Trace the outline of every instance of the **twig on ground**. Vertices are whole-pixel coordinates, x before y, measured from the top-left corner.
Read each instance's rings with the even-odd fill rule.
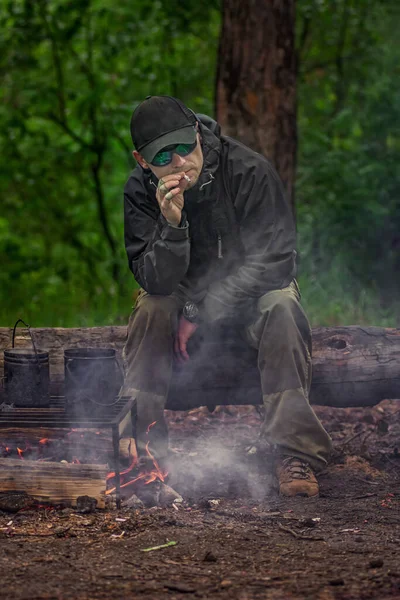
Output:
[[[310,536],[306,536],[298,533],[292,529],[283,525],[284,524],[278,523],[278,528],[290,534],[297,539],[309,540],[314,541],[325,541],[325,539],[321,537]]]
[[[360,436],[364,433],[365,433],[365,430],[363,429],[350,437],[343,442],[337,446],[336,450],[343,450],[343,448],[349,444],[352,441]]]
[[[355,476],[354,479],[361,482],[366,483],[370,485],[377,486],[381,485],[381,482],[378,482],[372,481],[358,477]]]
[[[161,545],[156,546],[143,549],[140,550],[143,552],[148,552],[163,549],[172,546],[174,546],[178,543],[175,541],[170,541],[166,543]]]
[[[283,525],[284,524],[278,523],[279,530],[280,529],[290,534],[297,539],[301,536],[296,532],[290,528]]]
[[[355,496],[348,497],[348,499],[355,500],[369,498],[377,496],[377,493],[366,493],[366,494]]]

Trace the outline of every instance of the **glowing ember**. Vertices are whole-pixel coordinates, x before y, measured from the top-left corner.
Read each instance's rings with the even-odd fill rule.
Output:
[[[75,429],[74,431],[65,432],[59,437],[43,437],[30,441],[26,439],[21,439],[11,440],[4,443],[0,442],[0,456],[7,457],[34,460],[59,462],[63,460],[70,463],[81,464],[106,464],[109,454],[106,445],[110,439],[103,433],[99,431],[98,435],[94,436],[94,432]],[[84,439],[82,443],[81,439],[82,435]],[[71,436],[72,432],[76,436]]]

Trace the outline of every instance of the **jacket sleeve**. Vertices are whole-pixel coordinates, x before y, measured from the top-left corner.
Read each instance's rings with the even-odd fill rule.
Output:
[[[277,174],[268,161],[257,155],[257,159],[246,169],[229,175],[235,209],[240,230],[240,237],[244,251],[243,263],[236,271],[220,281],[211,284],[205,297],[200,306],[200,310],[209,322],[220,318],[233,316],[241,307],[245,307],[251,300],[255,301],[267,292],[288,286],[296,274],[296,232],[291,210],[285,197],[283,187]]]
[[[178,286],[185,275],[189,265],[190,251],[189,228],[184,216],[180,227],[175,227],[169,224],[162,215],[155,200],[151,198],[140,180],[131,177],[125,188],[124,204],[125,244],[130,268],[140,286],[150,294],[163,295],[170,295]]]

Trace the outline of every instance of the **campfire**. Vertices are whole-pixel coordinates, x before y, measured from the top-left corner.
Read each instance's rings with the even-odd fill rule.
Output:
[[[138,483],[141,482],[145,485],[150,484],[158,480],[164,483],[168,474],[167,470],[163,471],[149,449],[149,440],[146,445],[146,453],[148,458],[152,462],[153,468],[149,471],[143,471],[136,475],[134,474],[136,469],[140,471],[139,459],[135,451],[131,465],[125,470],[120,473],[120,477],[122,478],[122,483],[120,483],[120,488],[123,489]],[[106,479],[108,483],[112,482],[115,477],[115,473],[113,472],[108,474]],[[106,491],[106,495],[112,494],[116,491],[116,487],[112,487]],[[156,423],[156,421],[150,424],[147,430],[147,436],[151,429]],[[129,478],[133,475],[133,479]],[[130,443],[134,443],[132,440]]]
[[[103,509],[114,497],[118,507],[120,503],[120,442],[119,426],[132,409],[133,400],[129,398],[120,398],[109,415],[90,417],[86,415],[80,418],[66,414],[62,398],[52,398],[49,408],[16,408],[8,405],[0,411],[0,488],[3,492],[24,492],[35,501],[43,503],[75,506],[79,497],[85,495],[94,498],[98,507]],[[108,479],[114,489],[106,496]]]
[[[54,429],[45,436],[37,440],[42,428],[23,428],[13,429],[7,428],[10,438],[7,442],[0,441],[0,504],[7,509],[7,503],[1,501],[1,495],[6,494],[10,502],[10,510],[14,510],[17,491],[26,494],[26,502],[31,506],[33,502],[76,507],[79,498],[85,496],[94,499],[94,506],[101,508],[114,505],[113,499],[120,500],[121,490],[126,490],[130,496],[135,493],[139,494],[142,487],[156,482],[164,483],[168,472],[162,469],[150,451],[150,441],[146,446],[147,461],[143,464],[152,466],[144,470],[137,455],[135,442],[132,438],[121,441],[119,449],[118,468],[121,461],[129,460],[129,466],[123,470],[115,469],[115,456],[112,451],[112,438],[103,431],[86,429],[73,428],[68,431],[61,429]],[[152,422],[148,427],[147,435],[156,423]]]

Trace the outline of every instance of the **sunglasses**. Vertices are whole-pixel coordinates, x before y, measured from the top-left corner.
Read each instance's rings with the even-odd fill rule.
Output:
[[[187,156],[194,151],[197,145],[197,138],[194,143],[190,144],[181,144],[171,145],[166,147],[161,150],[156,154],[151,162],[152,166],[161,167],[166,166],[171,163],[173,158],[173,154],[177,154],[181,157]]]

